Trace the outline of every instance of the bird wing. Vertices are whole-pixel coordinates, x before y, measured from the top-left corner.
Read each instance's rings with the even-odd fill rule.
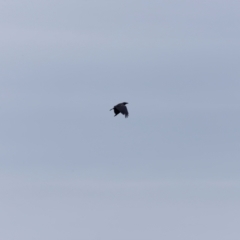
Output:
[[[115,106],[116,109],[124,115],[125,115],[126,119],[127,118],[129,114],[126,106],[122,104],[118,104],[120,105]]]

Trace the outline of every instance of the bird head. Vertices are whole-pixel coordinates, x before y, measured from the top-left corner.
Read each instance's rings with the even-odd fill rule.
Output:
[[[124,105],[127,105],[129,103],[127,102],[123,102]]]

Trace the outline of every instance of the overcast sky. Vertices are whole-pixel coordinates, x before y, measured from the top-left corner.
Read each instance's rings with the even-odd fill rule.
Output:
[[[239,240],[240,204],[240,70],[240,5],[239,1],[210,0],[206,1],[128,0],[67,0],[43,0],[39,1],[21,0],[2,1],[0,3],[0,134],[0,238],[6,240],[185,240]],[[128,101],[129,118],[125,119],[123,115],[114,116],[110,110],[116,103]]]

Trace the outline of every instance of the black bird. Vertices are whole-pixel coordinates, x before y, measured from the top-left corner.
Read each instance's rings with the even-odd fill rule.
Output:
[[[125,102],[122,102],[124,103],[120,103],[115,106],[111,109],[110,108],[110,112],[112,110],[114,110],[115,115],[114,117],[118,115],[120,113],[121,113],[126,116],[124,117],[127,118],[129,114],[126,106],[125,105],[129,103]]]

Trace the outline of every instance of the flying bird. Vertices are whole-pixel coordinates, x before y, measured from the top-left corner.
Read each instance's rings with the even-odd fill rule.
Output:
[[[126,116],[124,117],[127,118],[129,114],[127,109],[126,104],[129,104],[126,102],[122,102],[124,103],[120,103],[115,106],[111,109],[110,108],[110,112],[112,110],[114,110],[115,115],[114,117],[118,115],[120,113]]]

